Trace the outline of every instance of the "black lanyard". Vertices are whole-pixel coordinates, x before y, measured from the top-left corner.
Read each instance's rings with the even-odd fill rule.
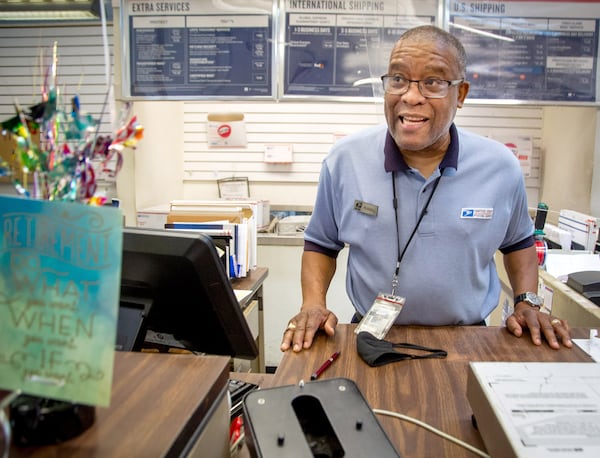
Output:
[[[418,229],[424,216],[427,212],[428,207],[437,188],[444,170],[440,170],[440,174],[434,182],[432,191],[423,209],[422,210],[409,238],[401,252],[400,247],[400,235],[399,230],[398,207],[398,201],[396,191],[395,171],[392,171],[393,201],[397,236],[397,249],[398,255],[397,262],[393,278],[392,279],[392,295],[396,295],[396,290],[398,283],[398,278],[400,265],[407,249]]]

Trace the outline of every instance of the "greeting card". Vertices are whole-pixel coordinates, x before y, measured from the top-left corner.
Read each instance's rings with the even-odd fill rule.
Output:
[[[71,202],[36,200],[24,198],[0,196],[0,387],[34,395],[92,405],[108,406],[110,399],[119,301],[122,248],[122,214],[118,208],[86,205]]]

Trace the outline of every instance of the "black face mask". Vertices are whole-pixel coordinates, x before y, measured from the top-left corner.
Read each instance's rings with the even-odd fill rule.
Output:
[[[394,343],[384,340],[380,340],[368,332],[363,332],[358,333],[357,342],[357,350],[362,359],[368,364],[373,367],[408,359],[443,358],[447,357],[447,352],[440,349],[433,349],[409,343]],[[395,351],[395,348],[401,348],[415,351],[415,353],[403,353]]]

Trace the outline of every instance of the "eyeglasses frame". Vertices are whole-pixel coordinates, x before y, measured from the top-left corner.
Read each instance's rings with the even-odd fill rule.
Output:
[[[405,91],[400,93],[393,92],[389,92],[385,89],[386,85],[385,80],[390,78],[399,77],[399,75],[391,75],[385,74],[380,77],[385,92],[394,95],[403,95],[407,93],[410,89],[411,83],[416,83],[420,94],[425,98],[438,99],[444,98],[448,95],[448,91],[446,94],[439,96],[428,96],[424,95],[420,84],[422,81],[434,79],[448,84],[447,90],[462,83],[466,80],[463,78],[455,80],[446,80],[438,78],[427,78],[419,80],[413,80],[402,77],[400,77],[408,82],[408,84]]]

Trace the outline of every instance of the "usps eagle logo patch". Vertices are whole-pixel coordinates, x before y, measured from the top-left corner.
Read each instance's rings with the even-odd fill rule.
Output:
[[[462,208],[461,211],[461,219],[491,219],[493,215],[493,208]]]

